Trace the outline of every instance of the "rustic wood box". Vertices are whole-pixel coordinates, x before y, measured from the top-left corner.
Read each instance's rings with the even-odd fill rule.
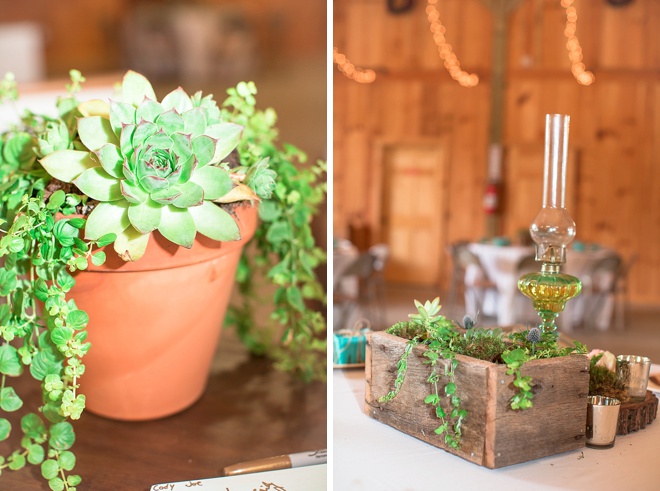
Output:
[[[521,374],[533,376],[533,408],[513,411],[508,400],[514,395],[513,376],[506,375],[506,366],[491,363],[460,355],[455,356],[459,363],[455,371],[457,393],[462,400],[461,406],[469,412],[463,423],[460,449],[448,448],[444,442],[444,435],[436,435],[434,431],[440,424],[432,407],[424,403],[424,399],[431,392],[427,379],[431,370],[422,354],[426,347],[416,346],[408,359],[408,368],[405,380],[398,395],[390,402],[382,403],[377,400],[392,390],[396,374],[396,366],[404,350],[407,340],[381,332],[369,334],[366,355],[366,384],[365,411],[368,416],[474,463],[490,468],[498,468],[584,447],[589,379],[589,362],[586,356],[580,355],[530,361],[523,366]]]

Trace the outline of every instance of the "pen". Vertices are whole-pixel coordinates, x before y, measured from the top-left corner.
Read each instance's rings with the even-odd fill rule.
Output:
[[[311,451],[277,456],[256,460],[244,462],[228,466],[223,469],[225,476],[260,472],[300,467],[318,464],[322,464],[327,462],[327,448],[321,450]]]

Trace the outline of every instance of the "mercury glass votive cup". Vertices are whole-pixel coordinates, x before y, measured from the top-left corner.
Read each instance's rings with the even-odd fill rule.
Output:
[[[616,369],[617,373],[617,377],[624,385],[630,402],[642,402],[646,399],[647,387],[650,373],[651,361],[648,357],[633,355],[618,355],[617,360]]]
[[[601,449],[610,448],[614,446],[618,424],[619,414],[621,404],[618,399],[601,396],[589,396],[587,408],[586,444],[588,447]]]

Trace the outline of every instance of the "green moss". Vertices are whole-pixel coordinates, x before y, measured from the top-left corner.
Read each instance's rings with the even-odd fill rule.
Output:
[[[464,336],[457,337],[452,343],[452,350],[456,353],[472,357],[478,359],[495,363],[502,363],[501,356],[504,351],[510,347],[504,339],[501,330],[481,329],[473,329],[466,331]]]
[[[416,337],[419,337],[425,335],[426,331],[423,326],[413,322],[407,321],[402,321],[397,323],[386,329],[386,333],[406,339],[411,340]]]
[[[599,395],[618,399],[622,402],[627,402],[628,398],[626,394],[625,386],[618,380],[616,374],[605,367],[593,364],[590,369],[589,395]]]

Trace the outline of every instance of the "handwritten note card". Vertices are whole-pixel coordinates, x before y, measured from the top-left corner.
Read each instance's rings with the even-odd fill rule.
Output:
[[[327,491],[327,464],[315,465],[281,470],[206,479],[185,481],[173,483],[165,483],[152,485],[149,491],[282,491]]]

